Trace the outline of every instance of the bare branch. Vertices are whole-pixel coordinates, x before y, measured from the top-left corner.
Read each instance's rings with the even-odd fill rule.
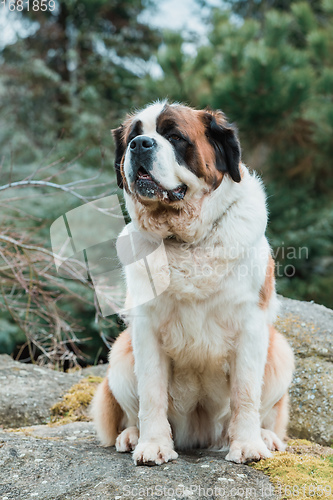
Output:
[[[0,206],[6,208],[5,221],[0,229],[0,310],[8,312],[13,320],[25,334],[26,341],[18,353],[18,359],[22,356],[28,361],[54,365],[61,369],[65,366],[78,365],[80,359],[84,360],[84,355],[78,345],[86,339],[77,337],[76,333],[84,330],[84,326],[80,324],[80,318],[76,322],[62,305],[72,300],[98,310],[97,299],[95,293],[92,300],[93,284],[85,279],[81,272],[85,270],[85,264],[74,259],[68,259],[58,255],[41,244],[30,244],[25,234],[15,232],[16,220],[21,214],[20,221],[25,220],[25,213],[21,207],[17,208],[13,203],[18,200],[31,198],[30,192],[25,196],[11,196],[2,200]],[[64,157],[45,166],[38,166],[31,175],[22,180],[12,182],[11,172],[6,184],[0,186],[0,192],[10,189],[31,188],[45,188],[40,195],[47,197],[64,192],[85,203],[110,195],[112,182],[104,183],[98,180],[103,172],[104,152],[101,148],[101,169],[89,178],[76,180],[71,179],[68,183],[59,184],[50,180],[75,167],[74,161],[82,156],[84,151],[65,165],[58,165],[64,161]],[[103,318],[99,310],[96,317],[102,341],[108,346],[108,338],[105,329],[109,326],[115,327],[113,320]],[[29,232],[30,241],[38,242],[42,219],[30,216],[39,223],[30,228],[25,225],[25,230]],[[56,258],[70,278],[77,280],[77,284],[73,286],[55,273],[54,262]],[[55,169],[44,174],[46,178],[36,179],[36,175],[55,166],[58,171],[53,173]],[[99,211],[109,214],[112,209],[95,208]],[[89,189],[89,195],[83,195],[77,191]]]
[[[10,188],[33,186],[50,187],[61,190],[65,192],[69,193],[74,196],[83,201],[87,202],[88,200],[87,198],[77,193],[65,185],[62,185],[41,180],[27,180],[25,181],[21,181],[10,183],[0,186],[0,191],[6,190]]]

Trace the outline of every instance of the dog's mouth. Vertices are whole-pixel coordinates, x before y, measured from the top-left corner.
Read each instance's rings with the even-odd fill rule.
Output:
[[[138,194],[144,197],[151,198],[157,198],[161,200],[166,202],[173,201],[181,201],[184,197],[187,190],[187,185],[183,184],[172,190],[168,190],[159,184],[144,168],[145,167],[140,167],[138,171],[137,176],[135,183],[135,188]]]

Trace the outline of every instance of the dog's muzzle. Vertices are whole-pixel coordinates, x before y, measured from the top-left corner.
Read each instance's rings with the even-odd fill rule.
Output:
[[[153,161],[156,153],[157,147],[156,140],[147,136],[142,135],[136,137],[131,141],[129,145],[129,149],[131,156],[131,169],[130,178],[131,182],[135,182],[137,180],[138,174],[140,167],[144,167],[146,171],[150,171],[153,166]]]
[[[153,162],[156,156],[157,146],[155,139],[143,135],[133,138],[129,145],[129,150],[131,154],[131,168],[130,179],[136,192],[141,196],[152,199],[157,198],[166,202],[175,201],[179,201],[184,198],[187,188],[185,185],[181,185],[173,190],[167,190],[152,176]]]

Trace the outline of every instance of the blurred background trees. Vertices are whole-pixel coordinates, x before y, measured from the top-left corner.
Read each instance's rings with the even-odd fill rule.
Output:
[[[5,46],[2,51],[0,120],[4,126],[0,139],[0,147],[3,154],[14,154],[16,163],[26,163],[40,159],[47,149],[53,148],[58,138],[62,137],[57,152],[74,156],[88,144],[90,150],[80,162],[90,165],[99,161],[99,146],[101,141],[109,144],[109,126],[121,117],[124,111],[141,104],[138,88],[139,77],[147,71],[146,66],[153,52],[157,48],[159,39],[155,30],[137,20],[144,8],[149,8],[150,3],[142,0],[78,0],[70,1],[55,2],[55,11],[8,12],[7,17],[8,22],[16,13],[23,22],[31,26],[31,34],[18,39],[15,43]]]
[[[313,0],[306,2],[278,0],[258,1],[231,0],[211,5],[209,0],[193,0],[193,5],[202,9],[203,37],[184,29],[157,29],[152,20],[159,7],[153,0],[72,1],[55,2],[55,12],[24,12],[14,14],[23,27],[14,42],[3,46],[0,57],[0,151],[3,158],[1,184],[31,176],[39,167],[46,170],[55,182],[63,183],[93,177],[99,169],[99,180],[81,186],[86,194],[105,195],[104,183],[114,180],[112,165],[113,146],[108,130],[118,125],[125,113],[158,98],[182,101],[196,107],[221,108],[238,127],[243,149],[243,161],[262,175],[267,190],[270,215],[269,238],[279,264],[278,291],[289,297],[318,302],[333,308],[333,182],[332,169],[333,143],[333,33],[332,28],[333,0]],[[60,196],[45,186],[36,193],[37,188],[24,188],[24,196],[13,196],[13,189],[4,190],[1,202],[0,234],[15,235],[13,239],[49,247],[48,229],[52,221],[68,209],[80,204],[79,200],[67,193]],[[89,350],[83,340],[81,362],[95,362],[106,355],[106,339],[115,335],[120,325],[103,323],[102,317],[95,321],[93,290],[80,291],[83,285],[66,283],[72,298],[64,306],[59,299],[59,315],[66,320],[76,337],[90,338]],[[2,284],[0,350],[19,353],[28,333],[13,315],[8,315],[8,263],[0,264],[0,280]],[[31,285],[31,275],[26,273],[23,281],[16,283],[17,294]],[[29,225],[22,223],[20,209],[29,220]],[[90,307],[79,300],[88,294]],[[57,294],[62,286],[59,282],[51,291]],[[40,345],[34,354],[35,358],[42,355]],[[115,184],[107,192],[116,191]],[[281,271],[288,265],[287,275]],[[32,356],[26,351],[26,360]],[[6,250],[14,251],[15,245]]]

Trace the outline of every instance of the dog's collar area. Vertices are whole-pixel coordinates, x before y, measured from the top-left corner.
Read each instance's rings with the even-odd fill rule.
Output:
[[[180,238],[179,236],[175,235],[169,235],[163,240],[166,241],[171,241],[178,242],[182,244],[184,244],[191,245],[191,243]],[[213,223],[211,227],[211,230],[213,230],[218,226],[225,214],[225,211],[223,214],[216,219]],[[194,243],[197,245],[199,242]],[[204,237],[203,240],[205,239]]]
[[[172,240],[176,242],[183,243],[181,244],[185,243],[188,243],[177,236],[175,235],[170,235],[166,237],[165,240]]]

